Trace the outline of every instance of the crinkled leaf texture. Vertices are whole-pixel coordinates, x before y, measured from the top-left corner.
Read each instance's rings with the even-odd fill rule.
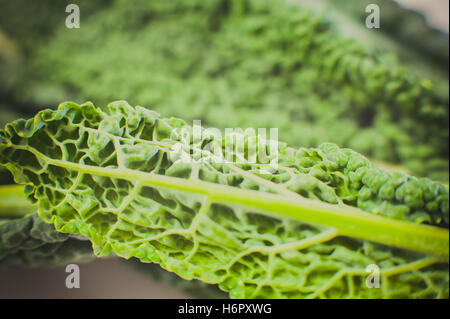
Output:
[[[25,93],[46,106],[51,101],[58,101],[58,96],[73,96],[80,100],[91,98],[103,105],[117,96],[128,96],[165,114],[178,116],[186,120],[202,119],[214,127],[278,127],[280,138],[291,146],[315,147],[323,142],[334,142],[361,152],[375,159],[397,163],[415,174],[448,182],[449,105],[447,92],[440,98],[434,85],[426,75],[415,77],[420,68],[413,62],[406,69],[392,54],[392,46],[389,40],[389,55],[382,54],[382,32],[387,31],[390,17],[383,17],[383,31],[377,32],[380,41],[374,41],[373,32],[346,19],[328,1],[244,0],[137,0],[131,9],[127,0],[119,0],[84,21],[84,26],[75,33],[61,24],[54,37],[37,51],[32,62],[40,76],[34,87],[22,86]],[[334,4],[344,2],[364,16],[363,3],[356,6],[351,2],[330,0]],[[310,12],[307,7],[319,8],[323,14]],[[412,30],[409,17],[400,21],[408,21],[408,35]],[[420,46],[425,47],[422,31],[414,31],[421,34]],[[384,3],[384,12],[394,13]],[[364,47],[367,42],[377,50]],[[447,84],[440,83],[448,93]],[[358,17],[362,24],[366,18]],[[348,39],[356,35],[357,41]]]
[[[84,235],[92,241],[96,255],[102,256],[114,253],[125,258],[137,257],[140,261],[157,263],[185,279],[199,279],[207,283],[214,283],[236,298],[448,298],[448,192],[443,186],[426,179],[418,179],[400,174],[392,174],[375,168],[360,154],[327,143],[316,149],[292,149],[280,144],[278,167],[269,173],[263,170],[265,163],[246,164],[216,163],[209,151],[192,142],[188,154],[210,155],[210,161],[185,163],[173,151],[175,143],[180,139],[180,128],[190,128],[184,121],[174,118],[162,118],[155,112],[119,101],[110,104],[102,111],[90,103],[79,105],[69,102],[61,104],[56,111],[44,110],[28,121],[19,120],[7,125],[0,135],[0,163],[10,170],[18,183],[27,184],[26,191],[31,199],[38,202],[38,213],[43,220],[54,225],[59,232]],[[369,288],[367,280],[373,265],[379,266],[380,288]],[[209,136],[198,145],[211,141]]]

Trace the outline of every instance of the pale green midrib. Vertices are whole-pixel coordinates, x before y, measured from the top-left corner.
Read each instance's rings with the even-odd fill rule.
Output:
[[[0,219],[18,218],[33,212],[37,212],[37,205],[30,202],[25,196],[24,191],[24,187],[21,185],[0,185]]]
[[[441,228],[404,222],[370,214],[359,209],[347,206],[338,206],[304,198],[289,198],[277,195],[206,182],[199,180],[191,180],[137,171],[126,168],[108,168],[79,164],[66,161],[51,159],[38,152],[27,148],[49,164],[90,174],[122,179],[140,183],[147,186],[160,187],[209,196],[214,202],[239,204],[272,214],[293,218],[302,222],[333,227],[337,230],[339,235],[362,239],[415,251],[444,257],[448,259],[449,253],[449,231]]]

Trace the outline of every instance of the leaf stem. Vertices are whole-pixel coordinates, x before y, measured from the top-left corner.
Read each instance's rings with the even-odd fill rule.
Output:
[[[295,198],[239,188],[197,180],[188,180],[180,178],[143,172],[125,168],[100,167],[53,159],[27,146],[20,146],[16,145],[15,148],[29,151],[49,164],[83,173],[138,182],[144,186],[158,187],[207,196],[214,202],[228,204],[242,205],[270,215],[289,217],[307,223],[332,227],[338,231],[337,236],[346,236],[375,242],[424,253],[449,258],[449,230],[433,226],[421,225],[371,214],[350,206],[342,205],[333,205],[318,201],[304,198]]]
[[[24,193],[24,185],[0,185],[0,219],[5,219],[18,218],[26,215],[33,211],[37,211],[37,206],[29,201],[26,197]]]
[[[289,217],[307,223],[332,227],[338,231],[338,236],[346,236],[375,242],[424,253],[449,258],[449,231],[438,227],[411,223],[371,214],[350,206],[335,205],[304,198],[294,198],[211,183],[199,180],[191,180],[137,171],[125,168],[107,168],[81,164],[46,158],[49,164],[89,174],[129,180],[134,182],[139,181],[143,186],[160,187],[208,196],[213,202],[242,205],[273,215]]]

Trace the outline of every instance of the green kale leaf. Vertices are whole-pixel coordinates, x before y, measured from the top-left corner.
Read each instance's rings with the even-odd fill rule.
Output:
[[[215,285],[237,298],[448,298],[448,238],[449,193],[444,186],[426,179],[391,173],[373,167],[368,160],[356,152],[327,143],[317,148],[293,149],[282,144],[278,145],[278,165],[274,167],[260,160],[248,163],[218,162],[212,149],[204,146],[224,141],[221,149],[230,149],[227,139],[217,140],[205,133],[200,143],[190,139],[182,145],[191,161],[184,161],[175,147],[183,138],[183,131],[192,129],[185,121],[175,118],[163,118],[157,113],[142,107],[132,107],[125,102],[113,102],[102,110],[89,103],[81,105],[66,101],[55,110],[44,110],[29,120],[18,120],[9,124],[0,133],[0,163],[11,171],[17,183],[24,184],[27,196],[38,205],[38,214],[45,222],[53,224],[58,232],[88,237],[97,256],[117,255],[126,258],[137,257],[141,262],[155,263],[185,279],[196,279]],[[379,269],[380,288],[372,288],[367,282],[368,270]],[[249,154],[250,135],[238,134],[244,141],[244,153]],[[238,148],[231,148],[232,159],[239,155]]]

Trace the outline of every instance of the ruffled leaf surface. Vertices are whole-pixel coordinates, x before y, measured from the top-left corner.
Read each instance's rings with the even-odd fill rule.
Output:
[[[174,147],[182,138],[183,129],[192,129],[184,121],[176,118],[163,118],[157,113],[142,107],[132,107],[125,102],[113,102],[102,110],[89,103],[79,105],[70,102],[61,104],[56,111],[44,110],[29,120],[19,120],[7,125],[0,135],[0,163],[10,170],[18,183],[26,184],[27,197],[38,203],[38,213],[43,220],[54,225],[59,232],[87,236],[92,243],[97,257],[114,253],[125,258],[135,257],[144,262],[156,263],[185,279],[197,279],[216,285],[236,298],[448,298],[448,190],[438,183],[401,174],[393,174],[374,168],[366,158],[350,149],[341,149],[333,144],[324,144],[317,148],[293,149],[283,145],[278,146],[278,166],[273,168],[262,162],[242,164],[215,161],[215,154],[203,145],[220,141],[207,137],[198,144],[193,141],[186,145],[191,162],[181,161],[180,153]],[[381,288],[369,288],[366,283],[368,266],[375,264],[380,270]],[[197,161],[198,153],[211,160]],[[223,149],[231,148],[224,139]],[[231,154],[237,157],[237,149],[232,148]],[[247,143],[250,138],[243,133],[242,137]]]

